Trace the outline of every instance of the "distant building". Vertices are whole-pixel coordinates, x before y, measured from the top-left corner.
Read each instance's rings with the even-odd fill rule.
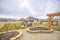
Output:
[[[26,17],[28,18],[23,19],[25,18],[22,18],[18,21],[22,21],[20,22],[29,24],[31,23],[34,24],[39,24],[40,22],[41,21],[37,18],[33,17]]]

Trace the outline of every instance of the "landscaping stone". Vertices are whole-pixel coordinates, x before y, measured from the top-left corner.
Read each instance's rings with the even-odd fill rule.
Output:
[[[0,35],[0,40],[10,40],[10,38],[17,36],[19,33],[20,32],[14,31],[13,32],[9,32],[1,34]]]
[[[35,27],[33,28],[29,28],[25,29],[29,32],[34,33],[39,33],[37,32],[44,33],[49,33],[53,32],[53,29],[51,29],[49,30],[48,28],[44,27]]]

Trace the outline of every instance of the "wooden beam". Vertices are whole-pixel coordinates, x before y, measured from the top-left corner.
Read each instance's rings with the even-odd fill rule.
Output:
[[[51,14],[47,14],[47,16],[60,16],[60,13],[53,13]]]

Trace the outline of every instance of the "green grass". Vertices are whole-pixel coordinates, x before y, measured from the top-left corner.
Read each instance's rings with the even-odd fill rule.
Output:
[[[48,27],[48,24],[33,24],[33,27],[37,26]],[[55,30],[60,31],[60,26],[59,25],[55,26],[52,25],[52,28]]]
[[[53,26],[52,28],[55,30],[60,31],[60,26]]]
[[[31,26],[26,26],[22,27],[20,23],[16,23],[12,24],[7,24],[3,26],[5,27],[1,28],[0,27],[0,32],[2,32],[12,30],[16,30],[25,29],[26,28],[39,26],[48,27],[48,24],[34,24]],[[56,26],[51,27],[55,30],[56,30],[60,31],[60,26],[58,26],[54,27]]]
[[[20,23],[16,23],[14,24],[5,24],[1,29],[0,27],[0,32],[8,31],[11,30],[15,30],[24,29],[32,26],[26,26],[22,27]]]
[[[37,26],[41,27],[39,26],[46,27],[49,25],[45,24],[33,24],[33,27]]]

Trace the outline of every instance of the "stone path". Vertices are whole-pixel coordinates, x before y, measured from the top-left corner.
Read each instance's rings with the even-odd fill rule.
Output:
[[[19,39],[22,40],[60,40],[60,31],[55,31],[52,33],[29,33],[25,30],[20,30],[23,34],[21,38]]]

